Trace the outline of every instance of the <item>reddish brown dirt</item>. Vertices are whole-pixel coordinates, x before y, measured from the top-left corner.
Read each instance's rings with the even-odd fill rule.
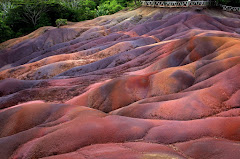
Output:
[[[24,37],[10,40],[0,45],[0,159],[13,158],[33,159],[37,158],[56,159],[160,159],[164,158],[211,159],[238,159],[240,155],[240,32],[240,14],[211,9],[204,9],[200,13],[190,8],[154,8],[142,7],[132,11],[122,11],[113,15],[99,17],[92,20],[76,23],[61,28],[47,27],[42,28]]]

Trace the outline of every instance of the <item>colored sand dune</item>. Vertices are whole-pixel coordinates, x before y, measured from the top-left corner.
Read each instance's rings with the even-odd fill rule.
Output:
[[[92,20],[76,23],[59,28],[51,27],[44,27],[26,36],[10,40],[0,45],[0,159],[15,158],[27,159],[34,158],[59,159],[149,159],[175,158],[214,159],[238,159],[240,154],[240,15],[220,10],[208,9],[197,11],[192,8],[154,8],[142,7],[132,11],[122,11],[112,15],[103,16]]]

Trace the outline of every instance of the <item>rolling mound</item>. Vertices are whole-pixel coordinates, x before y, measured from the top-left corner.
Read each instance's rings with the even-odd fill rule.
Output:
[[[194,8],[157,8],[141,7],[132,11],[121,11],[115,14],[99,17],[92,20],[76,23],[59,28],[51,27],[43,27],[24,37],[10,40],[0,45],[0,158],[25,159],[43,158],[50,159],[76,158],[83,159],[153,159],[167,158],[208,159],[226,158],[237,159],[240,154],[240,29],[240,15],[215,9],[205,9],[196,12]]]

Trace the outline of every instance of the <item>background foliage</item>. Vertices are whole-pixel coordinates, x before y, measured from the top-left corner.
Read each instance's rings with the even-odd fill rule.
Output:
[[[240,7],[240,0],[215,0],[220,4],[232,6]]]

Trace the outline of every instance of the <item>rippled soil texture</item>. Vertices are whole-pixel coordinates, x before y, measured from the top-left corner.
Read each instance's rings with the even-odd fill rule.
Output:
[[[41,28],[27,36],[1,43],[0,67],[0,159],[26,159],[44,158],[49,159],[148,159],[176,158],[199,159],[238,159],[240,155],[240,14],[222,11],[205,9],[201,11],[195,11],[194,8],[166,9],[142,7],[132,11],[122,11],[113,15],[99,17],[93,20],[76,23],[60,28],[50,27]]]

